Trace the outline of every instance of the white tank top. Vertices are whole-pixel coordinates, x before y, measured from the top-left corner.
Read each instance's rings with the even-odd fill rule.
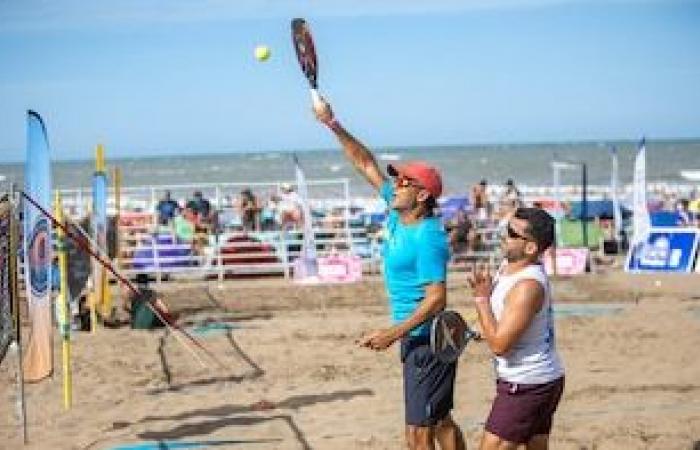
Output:
[[[497,378],[513,383],[532,384],[540,384],[552,381],[560,377],[565,373],[555,345],[554,321],[550,286],[542,265],[529,265],[515,274],[507,275],[500,273],[496,276],[496,283],[490,297],[490,304],[496,320],[500,323],[508,292],[520,281],[526,279],[534,279],[544,287],[544,300],[540,309],[533,318],[531,323],[508,353],[502,356],[495,356],[494,362]]]

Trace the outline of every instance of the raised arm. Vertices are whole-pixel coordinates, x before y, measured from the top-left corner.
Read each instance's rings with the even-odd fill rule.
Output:
[[[346,156],[352,163],[355,167],[368,181],[375,189],[379,190],[387,178],[383,173],[372,153],[359,141],[340,125],[340,124],[335,118],[330,105],[324,100],[314,103],[314,111],[318,120],[329,128],[336,136],[341,145]]]

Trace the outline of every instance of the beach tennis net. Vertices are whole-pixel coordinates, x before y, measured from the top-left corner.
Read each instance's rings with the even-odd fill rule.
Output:
[[[11,307],[10,264],[10,208],[6,201],[0,204],[0,362],[4,357],[8,347],[13,338],[13,329]]]

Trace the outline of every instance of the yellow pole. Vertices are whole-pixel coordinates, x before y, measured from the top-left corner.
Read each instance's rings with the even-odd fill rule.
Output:
[[[71,351],[70,338],[70,331],[71,323],[69,311],[68,300],[69,293],[68,288],[67,272],[68,268],[65,241],[66,238],[65,233],[61,227],[57,227],[56,231],[58,239],[57,247],[58,253],[58,264],[60,275],[60,291],[58,300],[60,305],[60,318],[59,322],[62,341],[63,392],[64,409],[70,410],[72,403]],[[62,224],[64,223],[63,213],[60,192],[56,190],[55,199],[55,216],[57,221]]]
[[[104,172],[105,170],[104,148],[102,144],[98,144],[96,148],[96,172]]]

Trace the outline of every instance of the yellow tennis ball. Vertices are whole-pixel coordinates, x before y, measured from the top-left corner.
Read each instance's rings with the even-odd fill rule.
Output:
[[[269,47],[264,45],[258,45],[255,49],[254,54],[255,58],[259,61],[265,61],[269,58],[271,53]]]

